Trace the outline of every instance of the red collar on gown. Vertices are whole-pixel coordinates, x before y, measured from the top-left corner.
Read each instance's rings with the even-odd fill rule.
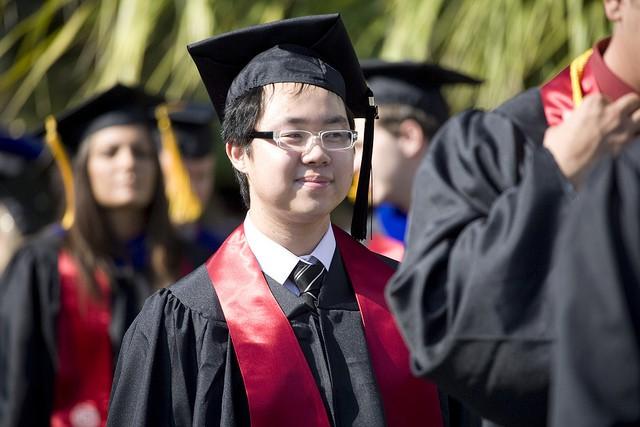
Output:
[[[584,96],[595,93],[602,93],[613,101],[628,93],[633,92],[632,88],[624,82],[610,70],[604,61],[603,55],[611,39],[604,39],[594,45],[593,52],[585,66],[580,83]],[[545,115],[550,126],[554,126],[562,122],[566,114],[574,109],[570,72],[570,67],[567,67],[541,87],[541,94]]]
[[[227,238],[216,254],[205,264],[222,307],[245,386],[252,426],[299,426],[302,419],[307,426],[326,426],[330,424],[319,390],[289,322],[270,291],[259,265],[248,245],[241,225]],[[434,385],[413,377],[410,371],[409,354],[384,300],[384,286],[394,271],[375,255],[338,228],[334,227],[336,241],[359,306],[371,362],[381,395],[387,424],[391,426],[442,426],[438,394]],[[287,354],[287,364],[282,363],[282,354]]]

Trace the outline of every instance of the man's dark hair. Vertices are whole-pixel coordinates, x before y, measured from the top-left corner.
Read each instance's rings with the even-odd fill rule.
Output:
[[[248,135],[255,130],[255,126],[262,113],[262,98],[263,90],[261,86],[250,90],[241,96],[231,101],[225,108],[225,115],[222,125],[222,137],[224,142],[245,148],[245,152],[249,152],[251,139]],[[246,207],[250,208],[250,201],[248,181],[246,175],[234,168],[234,175],[239,185],[242,198]]]
[[[250,89],[249,91],[233,100],[229,102],[225,109],[224,119],[222,123],[222,137],[224,142],[244,148],[246,153],[250,156],[250,144],[253,139],[248,136],[255,130],[256,123],[263,113],[264,103],[265,86]],[[247,210],[250,206],[250,199],[248,179],[245,174],[234,168],[234,175],[239,185],[242,198]],[[349,125],[351,129],[355,128],[354,116],[346,105],[345,106]],[[305,83],[296,83],[296,95],[303,92],[309,85]]]
[[[391,134],[397,136],[399,133],[400,126],[403,121],[409,119],[415,120],[420,126],[426,138],[431,139],[435,134],[442,124],[434,116],[427,113],[421,109],[409,105],[399,104],[381,104],[379,107],[379,118],[378,123]]]

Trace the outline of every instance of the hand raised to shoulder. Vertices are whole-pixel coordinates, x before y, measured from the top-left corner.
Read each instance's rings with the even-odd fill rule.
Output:
[[[605,153],[610,150],[617,153],[622,146],[640,135],[640,96],[632,92],[611,103],[603,94],[595,94],[585,97],[581,105],[559,125],[550,128],[546,131],[543,144],[551,152],[564,175],[573,183],[576,188],[580,186],[584,173],[590,165]]]

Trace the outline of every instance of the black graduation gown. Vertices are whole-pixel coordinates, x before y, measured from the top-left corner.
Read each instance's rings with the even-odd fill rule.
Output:
[[[209,425],[244,426],[250,423],[245,389],[221,307],[205,266],[201,267],[171,287],[160,291],[147,300],[145,306],[125,337],[113,384],[108,426],[169,425]],[[384,426],[382,405],[367,350],[358,306],[337,249],[319,296],[318,316],[314,316],[300,299],[270,278],[266,277],[271,291],[290,322],[317,384],[333,425],[344,426]],[[448,416],[446,400],[441,398],[445,420]],[[282,354],[282,364],[286,367],[287,355]]]
[[[0,427],[48,425],[54,403],[54,387],[58,358],[56,325],[61,304],[60,285],[58,269],[58,255],[62,242],[62,234],[48,232],[35,238],[16,253],[0,280]],[[124,334],[138,312],[151,289],[149,283],[139,274],[124,271],[118,274],[112,291],[110,335],[115,367],[115,360]]]
[[[550,347],[553,336],[548,277],[554,238],[560,226],[563,214],[573,197],[573,190],[542,143],[547,126],[538,89],[530,89],[491,112],[469,111],[451,119],[436,136],[416,176],[410,215],[407,249],[402,263],[388,285],[387,298],[410,348],[414,373],[431,379],[446,392],[458,398],[481,416],[495,423],[510,426],[539,426],[545,424],[549,377]]]
[[[621,426],[640,425],[640,139],[632,143],[616,158],[606,157],[590,175],[567,219],[566,228],[558,245],[554,275],[558,277],[556,316],[558,329],[552,393],[552,425],[556,427],[572,425],[588,427],[593,426]]]

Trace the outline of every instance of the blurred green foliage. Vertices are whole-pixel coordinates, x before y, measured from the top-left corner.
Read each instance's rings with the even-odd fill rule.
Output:
[[[266,0],[88,0],[0,0],[0,122],[16,133],[36,126],[48,113],[57,112],[118,81],[129,84],[141,83],[150,91],[165,91],[169,98],[206,98],[204,89],[185,47],[188,43],[241,27],[300,15],[341,12],[360,58],[431,60],[485,79],[486,84],[477,89],[462,88],[450,90],[449,97],[455,111],[473,105],[490,108],[526,87],[541,83],[608,32],[601,0],[329,0],[322,1]]]

